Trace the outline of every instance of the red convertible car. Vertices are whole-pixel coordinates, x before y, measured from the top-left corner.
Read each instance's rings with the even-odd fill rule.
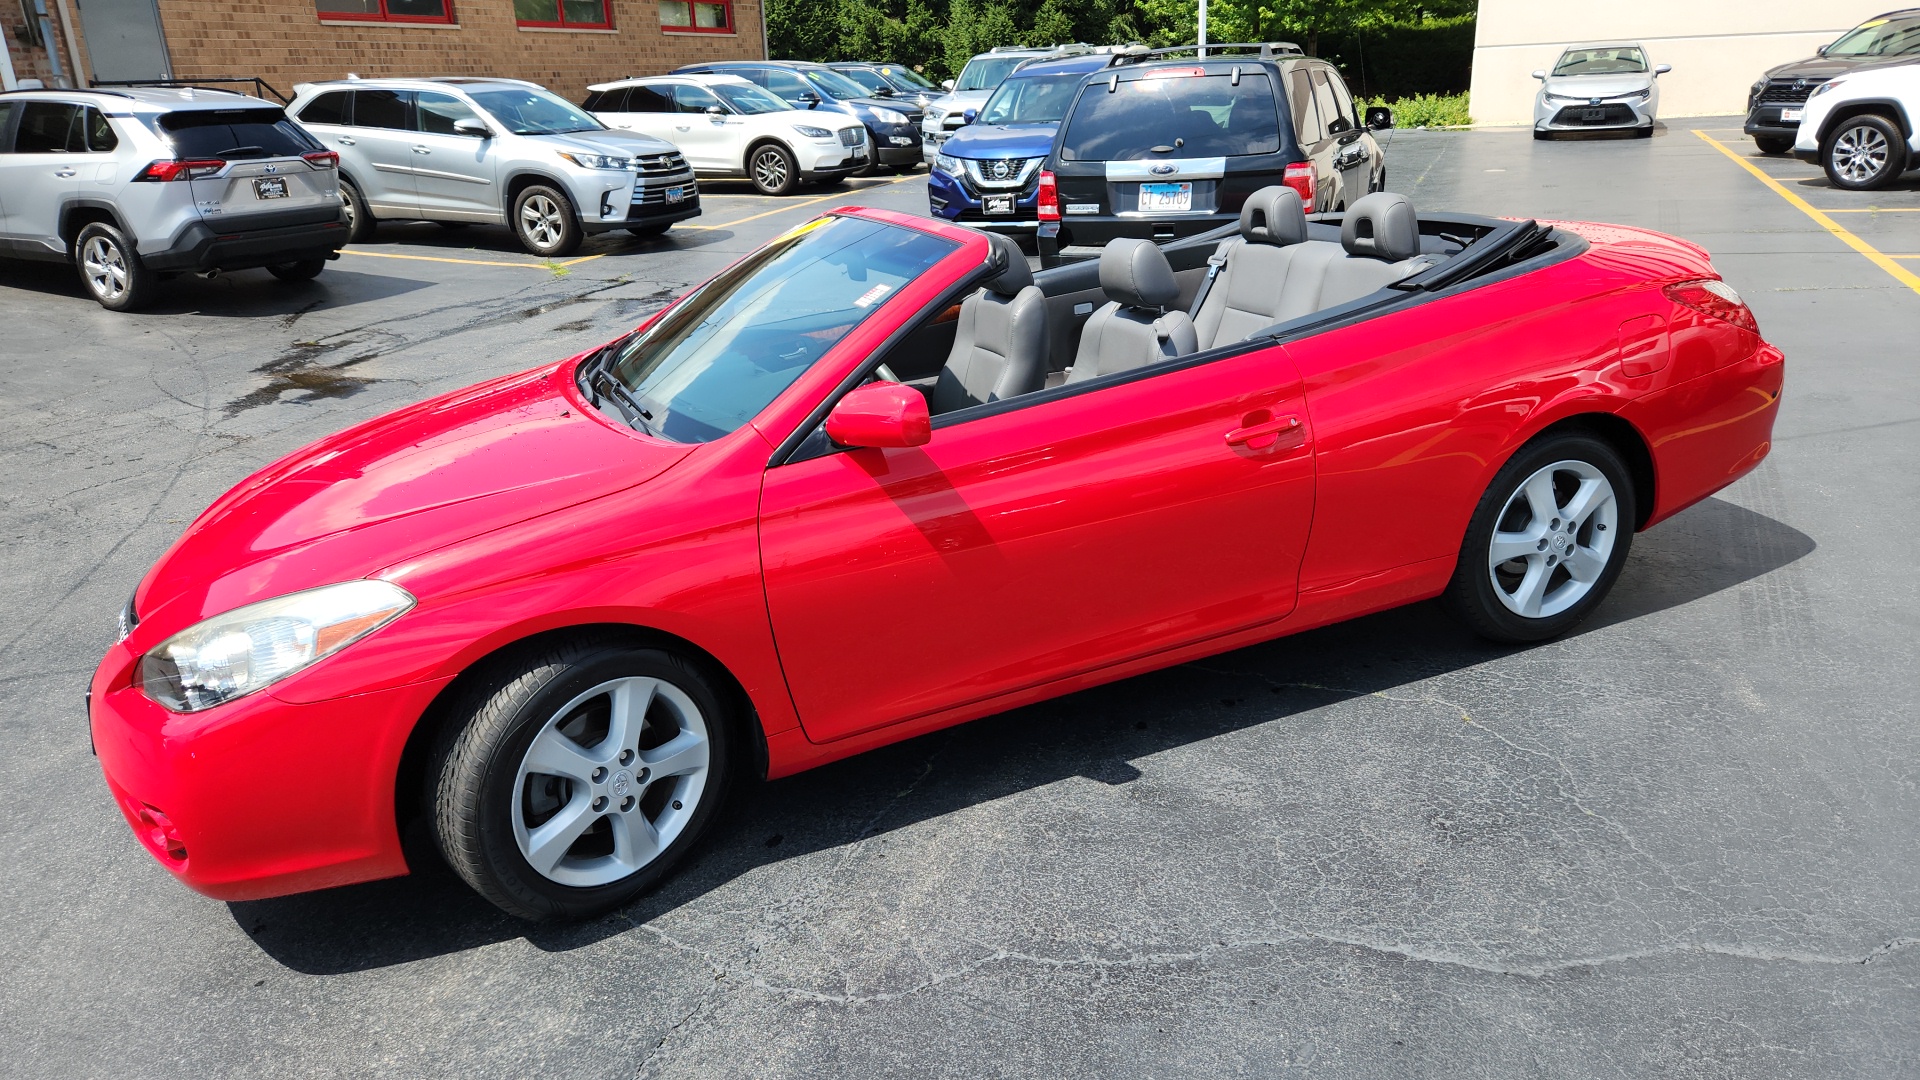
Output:
[[[1417,213],[1403,196],[1379,193],[1311,222],[1288,188],[1253,195],[1237,227],[1168,244],[1116,239],[1097,258],[1036,273],[1007,240],[873,208],[839,209],[771,241],[617,340],[583,355],[416,404],[329,437],[268,467],[214,502],[142,580],[89,690],[90,729],[112,794],[147,851],[189,886],[220,899],[256,898],[406,874],[402,826],[422,820],[452,868],[502,909],[527,918],[588,915],[627,902],[696,846],[734,784],[793,772],[1014,706],[1414,601],[1441,596],[1478,632],[1512,643],[1559,635],[1595,609],[1619,573],[1634,535],[1737,479],[1768,453],[1784,362],[1698,246],[1635,228]]]

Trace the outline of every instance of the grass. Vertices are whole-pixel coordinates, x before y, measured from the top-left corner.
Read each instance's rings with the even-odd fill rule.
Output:
[[[1420,127],[1430,128],[1464,126],[1472,123],[1469,111],[1469,94],[1463,93],[1452,95],[1415,95],[1394,101],[1370,100],[1363,102],[1363,108],[1384,105],[1393,110],[1395,127],[1404,129]]]

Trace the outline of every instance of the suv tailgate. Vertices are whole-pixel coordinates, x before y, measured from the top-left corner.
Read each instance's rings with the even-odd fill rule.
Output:
[[[189,180],[200,215],[224,234],[337,219],[341,209],[336,167],[314,167],[302,155],[324,149],[275,107],[253,106],[233,109],[176,111],[160,118],[159,126],[180,160],[226,162],[221,170]]]

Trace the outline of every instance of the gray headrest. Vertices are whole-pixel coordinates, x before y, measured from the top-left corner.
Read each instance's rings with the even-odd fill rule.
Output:
[[[985,282],[986,288],[998,294],[1009,297],[1014,296],[1033,283],[1033,277],[1025,256],[1013,238],[996,233],[987,233],[987,239],[994,249],[992,261],[1005,267],[996,275]]]
[[[1293,189],[1278,184],[1260,189],[1249,196],[1240,214],[1240,233],[1247,242],[1287,246],[1307,241],[1307,224],[1302,200]]]
[[[1342,227],[1342,243],[1346,253],[1394,262],[1412,258],[1420,254],[1420,238],[1415,210],[1407,196],[1388,192],[1377,192],[1365,196],[1355,202],[1345,215]]]
[[[1164,309],[1178,299],[1179,289],[1165,255],[1149,240],[1137,238],[1117,238],[1108,242],[1101,254],[1099,266],[1099,282],[1108,299],[1126,307]]]

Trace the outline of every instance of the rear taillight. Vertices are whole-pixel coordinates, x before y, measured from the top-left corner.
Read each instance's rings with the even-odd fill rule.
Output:
[[[135,177],[134,181],[161,182],[196,179],[216,174],[226,167],[226,161],[215,159],[200,160],[161,160],[152,162]]]
[[[1734,289],[1718,279],[1704,279],[1667,285],[1663,291],[1670,300],[1708,316],[1734,325],[1752,333],[1758,334],[1757,322],[1750,309]]]
[[[1059,222],[1062,217],[1055,176],[1049,171],[1042,171],[1039,175],[1036,201],[1037,219],[1043,222]]]
[[[337,168],[339,161],[339,153],[332,151],[316,151],[302,154],[303,160],[312,168],[318,170]]]
[[[1282,184],[1297,192],[1308,214],[1314,212],[1317,182],[1315,167],[1311,162],[1298,162],[1287,165],[1283,173]]]

